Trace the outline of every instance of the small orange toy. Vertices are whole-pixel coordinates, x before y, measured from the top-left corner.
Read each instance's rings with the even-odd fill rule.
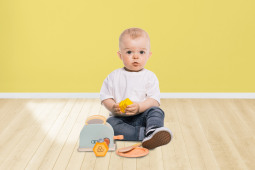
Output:
[[[104,157],[108,151],[108,149],[109,149],[107,144],[103,139],[99,139],[96,143],[93,149],[94,152],[97,157]]]
[[[119,103],[120,109],[122,113],[125,113],[125,110],[127,106],[133,104],[133,102],[128,98],[126,98],[126,99],[122,101]]]
[[[149,155],[149,150],[145,148],[140,147],[136,147],[131,150],[127,152],[119,152],[120,149],[116,150],[116,154],[123,157],[128,157],[132,158],[133,156],[133,158],[138,157],[142,157],[147,155],[148,153]]]

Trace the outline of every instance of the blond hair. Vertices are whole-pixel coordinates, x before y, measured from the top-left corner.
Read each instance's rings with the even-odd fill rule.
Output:
[[[119,38],[119,48],[120,50],[120,45],[122,41],[124,36],[127,35],[132,39],[135,39],[143,36],[147,38],[149,42],[150,45],[150,39],[148,33],[144,30],[140,28],[129,28],[125,30],[121,33],[121,34]]]

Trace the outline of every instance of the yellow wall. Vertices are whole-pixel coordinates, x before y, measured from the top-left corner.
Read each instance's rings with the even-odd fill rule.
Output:
[[[95,1],[81,0],[21,0],[9,1],[0,1],[0,92],[99,92],[104,78],[113,70],[123,66],[117,56],[118,44],[118,37],[123,30],[130,27],[139,27],[144,29],[149,33],[151,40],[152,56],[145,67],[155,72],[159,79],[161,92],[255,92],[255,0],[179,0],[175,1],[165,0],[161,1],[149,0],[130,0],[126,1],[114,0],[100,0]]]

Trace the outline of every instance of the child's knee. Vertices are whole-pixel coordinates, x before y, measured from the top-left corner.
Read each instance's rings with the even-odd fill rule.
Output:
[[[146,111],[149,113],[149,112],[153,114],[158,114],[164,117],[165,116],[164,112],[161,108],[157,106],[154,106],[150,108]]]

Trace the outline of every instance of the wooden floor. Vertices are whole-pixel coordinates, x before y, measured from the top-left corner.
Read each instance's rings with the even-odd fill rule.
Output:
[[[87,117],[91,115],[98,114],[108,116],[106,109],[100,105],[99,99],[0,99],[0,169],[4,170],[11,169],[43,169],[47,170],[52,169],[60,170],[65,169],[84,169],[88,170],[95,169],[101,170],[108,169],[124,170],[135,169],[146,170],[150,169],[157,170],[188,170],[211,169],[236,170],[255,169],[255,100],[251,99],[162,99],[161,107],[165,112],[165,126],[172,130],[174,137],[170,144],[150,150],[150,154],[142,158],[125,158],[117,156],[114,152],[108,152],[105,157],[95,157],[94,152],[77,152],[79,141],[79,134]],[[136,142],[128,142],[118,141],[116,143],[118,148],[131,145]]]

